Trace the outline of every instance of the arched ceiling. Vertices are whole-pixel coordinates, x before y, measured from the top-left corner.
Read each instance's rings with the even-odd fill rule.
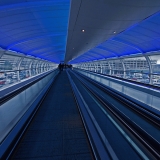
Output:
[[[81,62],[121,56],[135,54],[144,54],[147,52],[160,50],[160,30],[159,32],[160,24],[160,0],[136,0],[132,1],[126,0],[68,0],[0,0],[0,47],[7,50],[11,50],[51,61],[57,63],[63,61],[71,63],[77,63]],[[85,32],[82,32],[83,28]]]
[[[66,46],[68,27],[70,7],[70,0],[38,0],[1,0],[0,3],[0,46],[4,49],[11,50],[19,52],[41,58],[58,63],[60,61],[64,61],[65,54],[66,50]]]

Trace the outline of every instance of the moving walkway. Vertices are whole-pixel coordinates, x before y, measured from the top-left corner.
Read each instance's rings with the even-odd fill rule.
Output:
[[[4,156],[7,159],[88,159],[112,159],[116,160],[121,159],[160,159],[159,148],[160,136],[159,138],[160,128],[159,123],[160,117],[151,110],[147,110],[142,106],[122,95],[118,94],[105,86],[73,70],[67,69],[66,70],[59,72],[57,76],[50,86],[47,92],[38,105],[36,111],[28,122],[24,130],[22,130],[12,144],[7,150]]]

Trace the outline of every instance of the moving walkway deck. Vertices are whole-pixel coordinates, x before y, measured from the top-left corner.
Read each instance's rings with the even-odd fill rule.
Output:
[[[128,100],[127,97],[123,97],[119,94],[114,92],[105,86],[102,85],[91,79],[76,73],[72,71],[71,77],[79,91],[83,96],[83,98],[86,104],[86,107],[94,118],[93,119],[94,123],[96,121],[97,130],[99,130],[99,135],[101,135],[101,139],[105,139],[104,144],[110,145],[110,148],[112,148],[114,153],[118,158],[117,159],[139,159],[159,159],[159,143],[160,139],[159,134],[159,116],[155,115],[150,111],[146,111],[139,105],[133,102]],[[111,155],[112,159],[116,159]]]
[[[125,160],[132,159],[159,159],[160,155],[158,150],[159,146],[159,116],[150,110],[146,110],[142,106],[122,95],[117,92],[114,92],[102,84],[77,72],[71,70],[67,70],[59,73],[54,81],[51,85],[49,90],[40,105],[36,106],[37,109],[39,107],[33,118],[27,129],[23,135],[15,149],[10,147],[13,152],[8,149],[9,153],[7,159],[61,159],[93,159],[116,160],[121,159]],[[32,91],[28,93],[32,95]]]
[[[87,138],[81,118],[77,108],[77,106],[72,93],[70,84],[67,75],[65,71],[62,71],[58,76],[52,85],[52,86],[34,118],[14,153],[11,158],[12,159],[71,159],[84,159],[88,160],[93,158],[92,152]]]

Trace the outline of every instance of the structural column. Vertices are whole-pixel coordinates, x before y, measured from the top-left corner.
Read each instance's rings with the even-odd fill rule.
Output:
[[[152,82],[153,74],[152,76],[153,72],[152,65],[150,60],[148,56],[144,55],[144,57],[145,57],[147,62],[149,66],[149,84],[153,84],[153,80]]]
[[[125,65],[123,60],[121,60],[121,61],[123,68],[123,78],[126,78],[126,70]]]
[[[20,67],[22,60],[23,62],[24,57],[22,57],[19,61],[18,65],[17,66],[17,80],[20,81],[20,75],[19,77],[20,73]]]

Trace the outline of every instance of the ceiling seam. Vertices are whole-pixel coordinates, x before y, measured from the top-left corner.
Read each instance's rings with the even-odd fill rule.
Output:
[[[72,35],[71,38],[71,42],[72,40],[73,34],[77,21],[79,14],[82,3],[82,0],[81,0],[78,11],[75,23],[73,29]],[[65,59],[64,60],[66,64],[66,53],[65,55]],[[67,50],[67,43],[66,45],[66,52]],[[68,40],[68,36],[67,34],[67,38]],[[71,7],[70,10],[71,12]],[[70,18],[69,19],[70,21]]]

